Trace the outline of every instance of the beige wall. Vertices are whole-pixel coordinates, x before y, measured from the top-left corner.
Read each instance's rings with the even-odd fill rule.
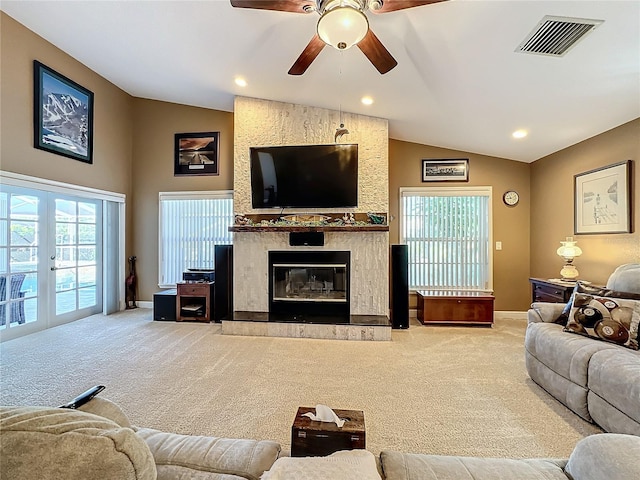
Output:
[[[127,254],[129,249],[132,232],[131,218],[132,152],[132,97],[51,44],[0,11],[1,70],[0,113],[0,170],[125,194],[127,203]],[[58,72],[68,77],[94,93],[94,152],[93,165],[33,148],[33,60],[38,60]]]
[[[469,158],[469,183],[450,183],[459,186],[491,186],[493,193],[493,240],[502,242],[503,250],[493,252],[495,309],[506,311],[525,311],[531,300],[529,281],[529,212],[530,208],[529,165],[524,163],[400,141],[391,139],[390,144],[389,162],[390,228],[390,243],[399,242],[399,187],[430,186],[421,182],[421,159]],[[513,189],[520,193],[520,203],[514,207],[507,207],[502,201],[503,192]],[[416,300],[412,297],[411,305],[415,308]]]
[[[138,290],[138,298],[144,301],[150,301],[158,290],[158,192],[188,191],[233,190],[233,114],[226,112],[138,98],[134,100],[133,119],[134,146],[133,151],[133,173],[135,184],[132,194],[134,207],[133,212],[134,233],[132,254],[137,256]],[[204,132],[220,131],[219,168],[219,176],[174,176],[174,137],[175,133]]]
[[[531,207],[531,276],[545,278],[557,278],[564,262],[555,253],[560,241],[573,234],[584,254],[574,261],[580,273],[580,278],[603,285],[612,271],[621,263],[640,263],[640,234],[637,230],[640,214],[640,196],[637,192],[640,177],[638,163],[640,156],[640,118],[532,163],[531,172],[532,202]],[[629,159],[634,160],[632,167],[633,216],[634,233],[623,234],[574,235],[574,202],[573,197],[574,175]]]
[[[131,190],[132,114],[132,97],[110,83],[65,53],[21,25],[5,14],[1,12],[1,134],[2,138],[1,153],[2,170],[127,194]],[[94,154],[93,165],[33,148],[33,60],[39,60],[47,66],[77,82],[94,93]]]

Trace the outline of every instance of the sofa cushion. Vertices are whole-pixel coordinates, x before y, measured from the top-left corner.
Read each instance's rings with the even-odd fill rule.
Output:
[[[109,420],[92,414],[75,410],[43,407],[0,407],[0,478],[28,480],[64,479],[69,480],[102,480],[108,478],[123,480],[152,480],[156,478],[156,470],[152,455],[144,441],[128,428],[124,428]]]
[[[253,480],[258,480],[264,471],[268,470],[276,460],[280,452],[280,445],[273,441],[208,437],[167,433],[147,428],[138,428],[137,433],[147,443],[155,460],[158,473],[158,480],[180,478],[201,478],[193,477],[193,473],[202,472],[219,475],[215,477],[201,475],[203,478],[231,478],[223,475],[241,477]],[[192,473],[186,473],[190,469]]]
[[[603,349],[615,349],[619,347],[602,342],[595,342],[591,339],[581,336],[564,333],[562,326],[552,323],[533,323],[528,325],[525,337],[525,347],[529,353],[553,371],[574,383],[586,388],[589,361],[594,353]]]
[[[640,423],[640,353],[633,352],[617,348],[598,352],[593,355],[589,364],[588,375],[588,387],[595,394],[626,415],[636,423]]]
[[[339,451],[325,457],[283,457],[277,460],[271,469],[263,475],[262,480],[292,480],[296,479],[313,480],[381,480],[373,454],[365,450],[354,450],[350,451]]]
[[[380,456],[382,467],[386,480],[528,480],[568,480],[563,471],[566,460],[537,459],[525,460],[490,458],[480,458],[413,454],[390,451],[382,451]]]
[[[628,435],[606,433],[588,436],[577,443],[566,465],[566,472],[575,480],[630,479],[640,479],[640,437]]]
[[[638,329],[640,322],[640,300],[623,299],[576,293],[574,295],[573,306],[565,328],[567,332],[580,334],[595,339],[617,344],[633,350],[638,350]]]

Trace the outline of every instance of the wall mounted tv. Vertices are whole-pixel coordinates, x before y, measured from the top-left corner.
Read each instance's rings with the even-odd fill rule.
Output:
[[[336,144],[328,145],[250,147],[252,208],[288,207],[293,208],[337,208],[357,206],[358,192],[358,144]]]

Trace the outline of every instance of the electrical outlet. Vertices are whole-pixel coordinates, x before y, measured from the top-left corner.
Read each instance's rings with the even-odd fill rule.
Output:
[[[500,241],[496,241],[495,247],[497,251],[502,250],[502,242]]]

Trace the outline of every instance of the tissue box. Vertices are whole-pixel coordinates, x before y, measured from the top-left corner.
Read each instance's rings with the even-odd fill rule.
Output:
[[[339,418],[346,420],[341,429],[334,423],[315,421],[302,415],[308,412],[315,412],[315,407],[299,407],[292,427],[291,442],[291,456],[295,457],[316,456],[325,456],[340,450],[365,449],[365,424],[363,411],[353,410],[343,410],[333,409]]]

